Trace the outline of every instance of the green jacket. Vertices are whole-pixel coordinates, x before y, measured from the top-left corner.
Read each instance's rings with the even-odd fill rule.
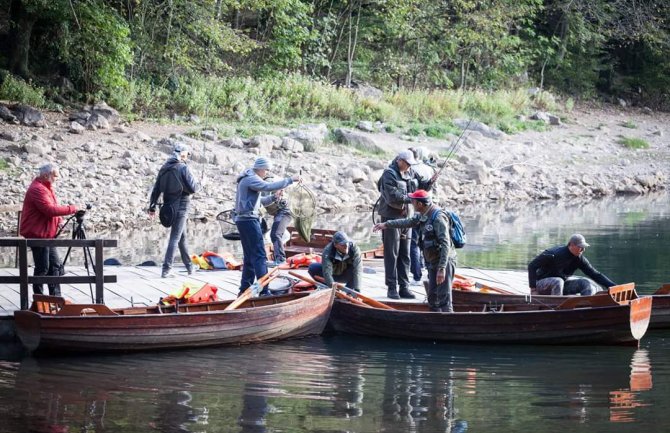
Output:
[[[353,267],[353,287],[348,288],[359,291],[360,287],[362,268],[362,259],[359,247],[351,241],[349,244],[348,253],[343,260],[336,260],[338,252],[331,241],[324,249],[322,253],[322,266],[324,282],[327,286],[331,287],[334,282],[333,276],[342,275],[349,267]]]
[[[388,228],[419,228],[419,236],[423,241],[421,247],[427,264],[441,268],[446,268],[447,260],[450,258],[455,259],[456,253],[449,231],[451,222],[445,212],[433,205],[425,214],[416,213],[410,218],[392,220],[385,222]],[[440,212],[433,218],[433,212],[437,210]]]

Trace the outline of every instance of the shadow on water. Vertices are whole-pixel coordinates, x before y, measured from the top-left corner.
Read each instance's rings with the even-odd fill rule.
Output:
[[[112,356],[36,359],[0,363],[0,414],[4,425],[0,430],[10,432],[108,431],[121,432],[155,431],[168,432],[284,432],[456,432],[475,431],[501,432],[533,430],[542,425],[542,431],[611,431],[615,425],[633,423],[638,427],[667,425],[663,395],[667,395],[670,378],[668,342],[661,341],[637,350],[629,348],[467,346],[370,339],[337,335],[253,346]]]

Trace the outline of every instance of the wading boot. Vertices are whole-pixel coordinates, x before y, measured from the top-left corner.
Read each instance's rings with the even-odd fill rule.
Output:
[[[408,288],[401,288],[399,292],[400,299],[401,298],[406,299],[415,299],[415,295],[408,290]]]
[[[391,299],[400,299],[400,298],[396,289],[394,288],[390,288],[387,293],[387,297]]]

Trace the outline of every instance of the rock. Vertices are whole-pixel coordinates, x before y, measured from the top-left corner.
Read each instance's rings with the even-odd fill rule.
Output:
[[[104,117],[107,121],[108,125],[115,125],[119,122],[121,118],[118,111],[108,105],[104,102],[100,102],[93,106],[92,113]]]
[[[367,160],[366,161],[366,166],[370,168],[372,170],[383,170],[387,167],[388,163],[387,165],[385,162],[378,159],[369,159]]]
[[[218,139],[216,131],[212,130],[205,130],[201,131],[200,136],[204,139],[210,141],[215,141]]]
[[[16,117],[10,110],[7,106],[3,105],[0,105],[0,118],[8,123],[19,124],[19,120]]]
[[[557,116],[552,114],[549,114],[548,116],[550,125],[557,126],[562,125],[560,117]]]
[[[363,172],[363,170],[357,167],[350,167],[345,171],[345,175],[352,183],[357,184],[364,181],[368,179],[367,175]]]
[[[52,135],[52,140],[56,141],[61,142],[65,141],[65,139],[63,135],[59,133],[56,133]]]
[[[144,142],[148,142],[152,141],[152,138],[146,134],[140,131],[136,131],[133,135],[132,133],[131,139],[134,141]]]
[[[44,128],[47,127],[46,121],[42,113],[34,108],[24,104],[18,104],[10,107],[11,112],[22,125],[27,126]]]
[[[300,141],[293,139],[289,137],[283,137],[282,139],[281,148],[292,152],[303,152],[304,150],[304,146]]]
[[[37,155],[41,156],[45,155],[49,152],[50,148],[46,144],[44,141],[31,141],[23,145],[23,151],[29,154]]]
[[[219,142],[219,144],[223,146],[237,149],[241,149],[244,148],[244,143],[242,139],[238,137],[232,137],[230,138],[224,139]]]
[[[69,132],[75,134],[82,134],[85,132],[85,128],[80,123],[76,122],[72,122],[70,125]]]
[[[374,132],[376,131],[371,121],[361,121],[357,123],[357,128],[363,131],[368,132]]]
[[[497,139],[502,138],[506,136],[506,134],[496,128],[492,128],[478,121],[461,119],[455,119],[453,123],[457,126],[462,129],[468,128],[469,131],[476,131],[481,133],[485,137]]]
[[[365,135],[345,128],[338,128],[333,131],[337,141],[340,143],[351,146],[363,151],[372,153],[383,154],[384,150],[375,143],[372,139]]]
[[[201,122],[201,119],[195,114],[190,114],[186,120],[191,123],[198,124],[202,123]]]
[[[247,145],[247,148],[258,149],[260,155],[269,155],[274,148],[281,148],[282,138],[272,135],[260,135],[251,138]]]
[[[113,128],[113,130],[114,132],[119,133],[127,133],[128,131],[126,127],[122,125],[118,125]]]
[[[20,139],[20,135],[16,132],[10,131],[0,131],[0,139],[7,140],[5,141],[15,142],[19,140]]]
[[[109,129],[110,125],[109,121],[102,115],[94,112],[86,121],[85,125],[84,125],[86,129],[90,130]]]
[[[530,116],[531,121],[532,120],[536,120],[544,122],[545,124],[549,124],[550,122],[548,113],[541,111],[538,112],[536,112]]]
[[[303,143],[305,151],[310,152],[314,151],[324,143],[328,135],[328,127],[323,123],[314,125],[312,124],[301,125],[297,129],[291,130],[287,136]]]

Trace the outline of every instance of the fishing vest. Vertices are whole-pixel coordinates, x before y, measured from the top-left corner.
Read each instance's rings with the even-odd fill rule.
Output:
[[[423,251],[426,262],[431,263],[435,263],[439,261],[441,247],[435,227],[435,221],[439,214],[442,214],[446,229],[446,235],[449,243],[452,243],[449,233],[450,221],[448,216],[444,210],[437,208],[432,213],[430,217],[425,222],[420,223],[418,244]]]

